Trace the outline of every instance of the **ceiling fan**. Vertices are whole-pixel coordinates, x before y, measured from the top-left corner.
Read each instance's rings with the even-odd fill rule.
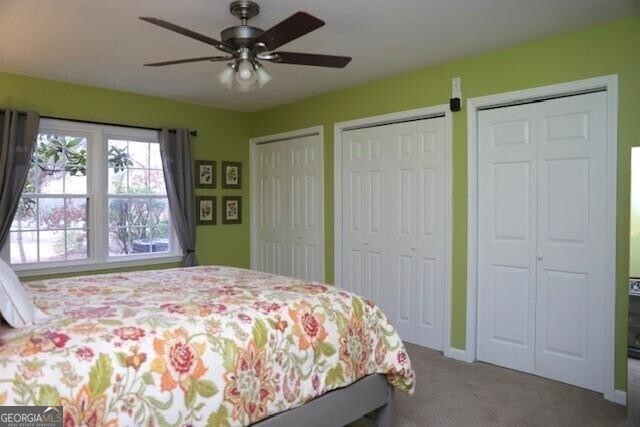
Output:
[[[338,68],[343,68],[351,61],[351,57],[282,51],[273,50],[324,25],[323,21],[305,12],[297,12],[266,31],[248,25],[248,20],[260,13],[259,5],[252,0],[235,0],[230,5],[230,13],[241,20],[241,25],[229,27],[221,32],[221,41],[157,18],[149,17],[139,17],[142,20],[213,46],[227,55],[211,56],[175,60],[145,64],[145,66],[162,66],[203,61],[229,61],[218,77],[223,86],[245,92],[262,87],[272,79],[261,63],[263,61],[285,64],[305,65]]]

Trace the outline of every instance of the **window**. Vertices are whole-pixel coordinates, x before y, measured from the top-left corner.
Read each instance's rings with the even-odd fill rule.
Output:
[[[156,132],[137,129],[75,123],[53,120],[42,120],[28,176],[10,232],[10,239],[3,252],[3,257],[9,260],[15,269],[29,274],[79,270],[104,267],[106,263],[127,265],[157,262],[159,258],[178,258],[181,252],[173,232]]]
[[[109,256],[125,256],[131,254],[169,252],[170,243],[169,234],[169,211],[158,143],[109,139],[108,146],[109,167],[108,198]]]
[[[91,204],[87,189],[87,138],[81,135],[48,133],[44,131],[38,135],[37,143],[28,176],[10,232],[10,260],[12,264],[34,263],[83,259],[88,258],[88,234],[87,207]]]

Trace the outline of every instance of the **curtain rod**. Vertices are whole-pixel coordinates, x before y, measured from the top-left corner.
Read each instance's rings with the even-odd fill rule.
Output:
[[[100,125],[114,126],[121,127],[125,127],[148,130],[159,131],[161,130],[158,128],[148,127],[142,126],[121,124],[115,123],[105,122],[89,120],[85,120],[69,118],[62,117],[48,116],[42,115],[44,116],[39,116],[43,119],[47,119],[62,120],[73,122],[84,123],[88,123]],[[190,133],[192,136],[196,137],[198,133],[197,130],[191,130]]]

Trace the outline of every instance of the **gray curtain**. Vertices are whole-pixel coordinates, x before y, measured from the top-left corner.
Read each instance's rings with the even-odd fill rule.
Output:
[[[24,113],[13,110],[0,111],[0,238],[0,248],[2,248],[9,237],[11,225],[19,204],[20,197],[27,178],[39,126],[39,115],[31,112]]]
[[[196,225],[195,200],[194,192],[195,182],[191,149],[191,135],[189,130],[180,129],[174,130],[163,128],[159,133],[160,150],[163,164],[164,175],[172,219],[178,238],[183,249],[182,267],[186,267],[199,265],[195,253]]]

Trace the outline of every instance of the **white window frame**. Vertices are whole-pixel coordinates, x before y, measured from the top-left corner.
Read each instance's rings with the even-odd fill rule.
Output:
[[[80,134],[87,137],[88,142],[87,175],[87,193],[91,201],[87,218],[88,222],[89,257],[81,260],[44,262],[17,264],[10,265],[19,277],[35,276],[106,269],[132,267],[164,263],[179,262],[182,258],[182,251],[170,217],[170,245],[171,251],[167,253],[109,256],[108,243],[107,211],[108,203],[108,166],[106,161],[108,150],[108,139],[115,139],[153,142],[158,143],[157,131],[135,128],[112,126],[52,119],[41,119],[39,132],[45,131],[55,134]],[[10,242],[0,252],[0,256],[9,264],[10,258]],[[146,198],[144,194],[135,198]]]

